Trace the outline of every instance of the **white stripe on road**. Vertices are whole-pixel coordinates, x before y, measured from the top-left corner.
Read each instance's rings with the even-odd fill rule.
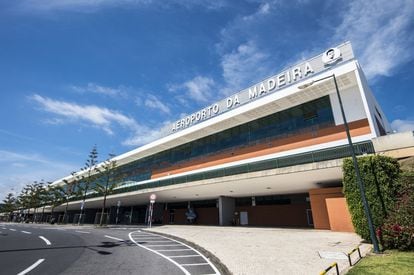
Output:
[[[125,240],[114,237],[106,235],[104,235],[105,237],[116,240],[120,241],[124,241]]]
[[[144,241],[140,240],[136,240],[139,242],[143,242],[148,243],[146,242],[151,243],[172,243],[172,241],[162,240],[157,240],[151,241],[153,240],[149,241],[145,240]]]
[[[87,234],[90,234],[90,232],[83,231],[79,231],[75,230],[75,232]]]
[[[1,228],[4,230],[6,230],[6,228]]]
[[[151,245],[147,245],[145,244],[146,247],[161,247],[159,246],[164,247],[179,246],[183,246],[180,244],[163,244]]]
[[[171,258],[178,258],[193,257],[202,257],[199,255],[179,255],[177,256],[168,256]]]
[[[212,268],[216,275],[220,273],[216,267],[203,255],[199,251],[182,242],[163,236],[151,233],[147,233],[153,236],[159,237],[161,239],[169,240],[173,242],[180,244],[178,245],[143,245],[136,241],[133,236],[138,234],[137,233],[141,231],[137,231],[133,232],[130,232],[129,235],[130,240],[139,246],[150,251],[155,253],[171,262],[178,267],[187,275],[191,274],[183,265],[177,262],[172,258],[175,256],[168,256],[161,253],[161,251],[165,252],[178,251],[185,251],[190,250],[196,253],[197,255],[193,254],[191,255],[182,255],[176,258],[181,258],[181,256],[188,257],[199,257],[203,258],[206,263]],[[156,249],[157,246],[166,246],[171,247],[174,249]],[[180,246],[185,248],[175,249],[173,248],[173,246]],[[149,247],[155,247],[153,249]]]
[[[207,263],[194,263],[192,264],[180,264],[183,266],[195,266],[206,265],[210,265]]]
[[[39,236],[39,238],[40,238],[44,241],[46,241],[44,242],[48,245],[51,245],[51,242],[49,240],[42,236]]]
[[[174,251],[172,252],[179,251],[188,251],[193,249],[162,249],[160,250],[154,250],[157,251],[165,252]]]
[[[23,233],[28,234],[33,234],[31,232],[25,231],[20,231]]]
[[[160,256],[169,261],[175,265],[186,275],[191,275],[186,269],[176,262],[170,258],[157,251],[142,245],[135,241],[131,235],[132,233],[133,232],[129,233],[129,237],[132,242],[133,242],[138,246],[148,250]]]
[[[8,229],[11,231],[16,231],[16,229]]]
[[[40,259],[33,264],[21,272],[16,275],[22,275],[26,274],[35,268],[45,260],[46,259]]]

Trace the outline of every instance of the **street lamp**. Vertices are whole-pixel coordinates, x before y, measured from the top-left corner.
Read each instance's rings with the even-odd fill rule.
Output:
[[[352,141],[348,124],[346,118],[343,106],[336,79],[335,74],[333,74],[316,80],[312,80],[311,82],[298,86],[299,89],[304,89],[314,84],[314,83],[322,81],[331,78],[333,78],[338,99],[346,132],[354,167],[359,188],[361,197],[363,204],[366,217],[367,217],[370,235],[371,240],[373,244],[375,253],[379,253],[379,248],[377,239],[375,235],[375,232],[372,221],[371,213],[366,197],[364,184],[362,179],[360,173],[355,152]]]

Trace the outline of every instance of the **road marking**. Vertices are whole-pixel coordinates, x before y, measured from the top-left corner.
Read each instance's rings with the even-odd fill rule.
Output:
[[[11,231],[16,231],[16,229],[8,229]]]
[[[20,231],[23,233],[28,234],[33,234],[31,232],[25,231]]]
[[[40,238],[44,241],[46,241],[44,242],[48,245],[51,245],[51,242],[49,240],[42,236],[39,236],[39,238]]]
[[[21,272],[16,275],[22,275],[26,274],[35,268],[45,260],[46,259],[40,259],[33,264]]]
[[[193,257],[202,257],[199,255],[178,255],[176,256],[168,256],[171,258],[178,258]]]
[[[87,234],[90,234],[90,232],[83,231],[79,231],[75,230],[75,232]]]
[[[206,265],[210,265],[207,263],[194,263],[192,264],[180,264],[183,266],[195,266]]]
[[[151,241],[153,240],[149,241],[148,241],[136,240],[141,243],[141,242],[156,243],[170,243],[173,241],[165,240],[157,240]]]
[[[4,230],[6,230],[6,228],[1,228]]]
[[[156,245],[146,245],[146,247],[161,247],[159,246],[164,247],[179,246],[183,246],[180,244],[158,244]]]
[[[175,251],[173,252],[178,251],[188,251],[193,249],[162,249],[160,250],[153,250],[156,251],[164,252]]]
[[[170,244],[164,245],[160,244],[154,245],[147,245],[141,244],[136,240],[134,239],[134,235],[136,235],[137,231],[133,232],[130,232],[129,235],[130,240],[138,246],[150,251],[158,255],[171,262],[178,267],[179,267],[182,272],[186,275],[191,275],[190,271],[186,269],[184,265],[177,262],[172,258],[196,257],[200,257],[206,262],[202,265],[209,265],[215,274],[220,274],[216,267],[203,255],[199,252],[193,248],[182,242],[166,237],[155,234],[149,233],[149,234],[160,239],[171,240],[169,241],[174,242],[178,244]],[[191,255],[172,256],[168,256],[159,252],[171,252],[173,251],[192,251],[196,253]],[[153,249],[149,247],[180,247],[178,246],[185,247],[178,249]],[[192,264],[186,264],[190,267]],[[194,264],[200,265],[200,263],[196,263]]]
[[[125,241],[122,239],[118,238],[106,235],[104,235],[105,237],[116,240],[121,241]]]

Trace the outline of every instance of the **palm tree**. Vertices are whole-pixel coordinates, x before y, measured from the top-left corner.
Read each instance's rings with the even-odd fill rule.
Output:
[[[109,157],[103,164],[100,168],[94,169],[99,173],[101,184],[98,180],[93,188],[97,193],[104,196],[99,226],[103,226],[103,219],[106,206],[106,199],[107,195],[111,194],[118,185],[116,182],[116,178],[117,162],[112,158],[115,156],[110,154]]]

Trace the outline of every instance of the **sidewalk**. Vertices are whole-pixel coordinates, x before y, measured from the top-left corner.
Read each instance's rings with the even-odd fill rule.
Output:
[[[329,259],[321,258],[320,254],[330,257],[338,254],[329,252],[342,252],[346,254],[359,245],[361,240],[359,236],[353,233],[334,232],[326,230],[300,229],[274,228],[232,227],[204,226],[192,226],[166,225],[146,230],[175,236],[196,244],[213,254],[234,274],[318,274],[334,262],[338,263],[340,271],[345,271],[349,266],[348,259]],[[371,245],[363,244],[360,250],[364,256],[370,249]]]

